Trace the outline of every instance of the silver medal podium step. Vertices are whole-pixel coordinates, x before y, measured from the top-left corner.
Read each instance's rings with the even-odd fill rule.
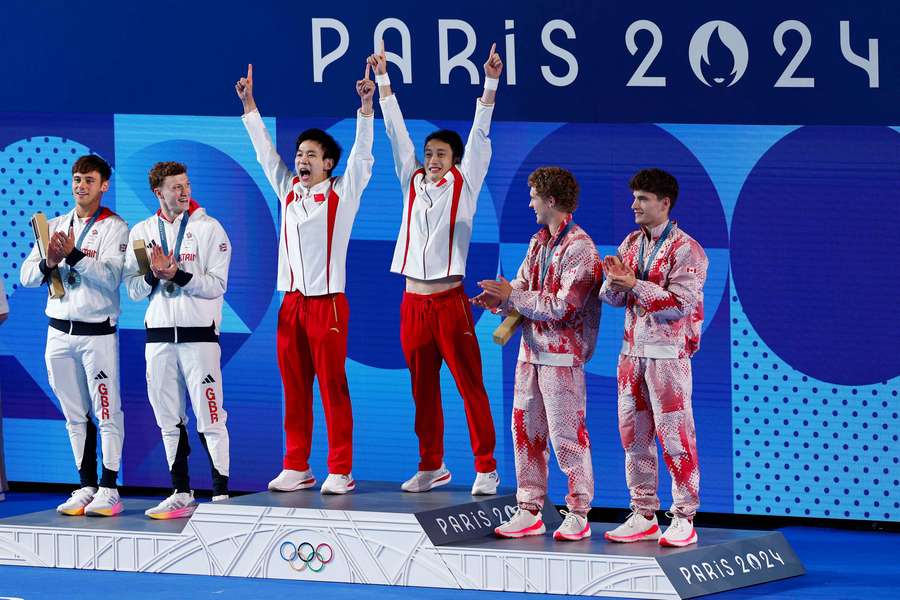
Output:
[[[299,580],[615,597],[674,599],[687,598],[801,574],[803,567],[780,533],[699,528],[699,544],[686,548],[664,548],[653,542],[618,544],[605,541],[602,533],[615,525],[593,523],[591,539],[575,542],[555,542],[551,535],[559,516],[545,512],[548,534],[517,540],[500,540],[490,534],[515,506],[514,496],[472,497],[467,488],[452,485],[419,494],[403,493],[397,483],[358,482],[356,492],[342,496],[324,496],[316,489],[287,493],[261,492],[217,503],[203,502],[191,518],[156,522],[142,515],[155,501],[124,498],[125,512],[112,518],[66,517],[51,510],[0,519],[0,564],[10,565]]]

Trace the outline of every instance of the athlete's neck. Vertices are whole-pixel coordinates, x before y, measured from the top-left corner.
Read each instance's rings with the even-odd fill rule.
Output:
[[[76,204],[75,213],[78,218],[83,219],[92,216],[99,208],[100,203],[99,198],[97,201],[88,206],[84,207],[80,205]]]
[[[558,215],[553,215],[547,220],[549,221],[547,225],[551,236],[556,236],[560,231],[562,227],[566,220],[567,214],[563,213]]]
[[[645,234],[648,238],[654,239],[660,236],[664,227],[669,221],[668,217],[666,217],[661,220],[655,223],[651,224],[647,224],[643,226]]]

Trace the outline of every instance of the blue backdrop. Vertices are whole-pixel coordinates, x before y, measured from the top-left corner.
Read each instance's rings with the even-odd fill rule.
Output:
[[[707,316],[701,350],[694,360],[694,400],[702,474],[702,509],[712,511],[900,521],[898,419],[900,270],[894,208],[900,200],[900,51],[895,33],[900,20],[890,3],[798,2],[789,15],[777,4],[747,7],[604,4],[576,2],[559,7],[463,2],[426,13],[420,3],[334,8],[310,14],[294,3],[217,3],[216,11],[160,1],[153,9],[100,1],[76,13],[58,2],[6,3],[0,105],[0,271],[6,282],[13,317],[0,329],[6,463],[12,480],[68,482],[76,479],[61,413],[48,385],[43,358],[45,291],[20,289],[17,272],[32,243],[28,217],[38,209],[54,215],[71,209],[69,182],[72,158],[91,150],[109,159],[116,173],[104,203],[135,224],[159,206],[145,184],[147,169],[159,159],[187,162],[195,196],[225,226],[234,248],[222,337],[225,396],[232,438],[233,488],[258,489],[279,470],[282,451],[281,388],[275,355],[277,202],[253,156],[231,85],[253,61],[257,99],[282,155],[291,157],[296,133],[309,126],[326,127],[348,150],[354,140],[355,81],[384,24],[388,50],[400,54],[390,73],[416,143],[437,126],[468,132],[488,48],[494,40],[506,63],[492,129],[494,156],[479,202],[466,280],[470,294],[477,280],[516,270],[535,226],[528,204],[527,174],[537,166],[556,163],[572,169],[584,190],[576,219],[608,254],[633,227],[627,178],[640,167],[658,166],[674,172],[683,187],[675,217],[708,250],[710,269],[706,290]],[[417,463],[409,382],[398,339],[401,279],[388,271],[400,221],[401,198],[381,121],[376,123],[374,176],[366,190],[350,244],[347,291],[352,311],[347,367],[355,417],[356,478],[401,481]],[[168,486],[164,454],[145,392],[142,319],[145,306],[123,296],[120,339],[127,438],[121,480],[128,485]],[[598,506],[626,506],[627,500],[616,421],[614,372],[623,312],[604,307],[597,353],[586,369]],[[517,338],[502,350],[489,339],[500,318],[476,312],[486,382],[499,435],[497,455],[503,480],[514,482],[509,422]],[[463,482],[471,476],[472,462],[462,406],[451,377],[444,373],[447,464]],[[313,468],[324,474],[326,441],[321,407],[317,404]],[[195,487],[210,486],[201,450],[191,458]],[[566,483],[554,467],[551,484],[554,501],[562,501]],[[474,67],[449,67],[461,52]],[[664,505],[669,499],[665,474],[661,486]]]

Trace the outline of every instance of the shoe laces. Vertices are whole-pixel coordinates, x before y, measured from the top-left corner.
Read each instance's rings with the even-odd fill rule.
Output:
[[[582,526],[578,519],[583,518],[576,513],[565,510],[560,510],[561,514],[564,515],[564,520],[560,527],[567,527],[577,528]]]
[[[73,491],[70,495],[70,497],[74,497],[78,496],[87,495],[94,496],[98,492],[93,492],[90,487],[86,486],[85,487],[79,488]]]
[[[677,530],[686,529],[693,524],[691,520],[673,513],[667,511],[665,514],[671,521],[670,527],[674,528]]]
[[[633,510],[627,518],[624,524],[633,524],[633,521],[639,517],[645,521],[651,521],[652,518],[649,519],[636,510]]]
[[[186,506],[190,501],[190,493],[176,492],[175,492],[164,500],[163,505],[175,507]],[[188,496],[188,500],[184,501],[181,497],[182,494]]]
[[[524,509],[520,506],[516,506],[513,514],[509,518],[508,523],[510,523],[517,519],[521,518],[525,518],[526,516],[530,516],[533,518],[539,518],[539,512],[537,516],[528,509]]]

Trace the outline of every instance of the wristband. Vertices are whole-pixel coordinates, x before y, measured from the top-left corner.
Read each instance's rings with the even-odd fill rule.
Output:
[[[493,91],[498,89],[499,82],[499,78],[494,78],[486,77],[484,84],[484,89]]]
[[[375,79],[376,83],[380,86],[390,86],[390,79],[388,73],[383,74],[376,74]]]

